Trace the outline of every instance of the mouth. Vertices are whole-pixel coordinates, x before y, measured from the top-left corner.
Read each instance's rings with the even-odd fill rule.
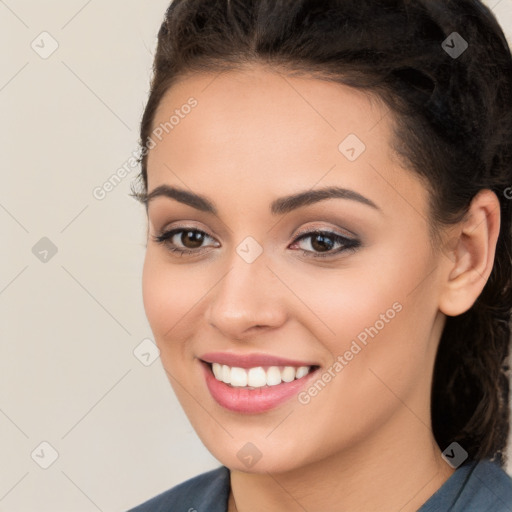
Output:
[[[216,363],[211,363],[203,361],[210,369],[215,379],[226,384],[231,387],[249,389],[250,390],[279,385],[283,383],[288,383],[303,378],[320,367],[317,365],[293,367],[295,366],[260,366],[249,368],[244,368]]]
[[[312,379],[316,378],[320,366],[316,365],[300,366],[260,366],[244,368],[206,361],[199,359],[206,380],[206,384],[212,396],[217,403],[228,410],[241,413],[261,413],[274,408],[298,394]]]

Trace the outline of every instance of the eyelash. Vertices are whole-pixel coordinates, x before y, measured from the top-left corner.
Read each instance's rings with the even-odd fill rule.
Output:
[[[318,235],[324,236],[333,240],[333,242],[343,244],[343,247],[335,251],[322,253],[316,253],[312,251],[302,250],[304,256],[316,258],[321,258],[332,257],[346,251],[356,251],[362,243],[358,240],[342,236],[334,232],[323,230],[312,230],[300,234],[292,243],[293,245],[302,240]],[[181,256],[186,255],[198,254],[202,253],[205,248],[194,249],[183,249],[171,246],[169,241],[177,234],[187,232],[200,233],[210,238],[213,238],[205,232],[194,228],[182,228],[173,229],[156,236],[152,236],[153,240],[159,244],[166,245],[168,250]]]

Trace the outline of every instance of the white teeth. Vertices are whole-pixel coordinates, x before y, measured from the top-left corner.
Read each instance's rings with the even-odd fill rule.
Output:
[[[281,371],[280,367],[274,366],[268,367],[266,370],[262,367],[255,367],[247,370],[239,367],[231,367],[217,363],[213,363],[211,368],[216,379],[234,387],[241,387],[258,388],[266,386],[272,386],[281,384],[283,382],[291,382],[296,379],[299,379],[305,376],[311,371],[311,367],[305,366],[297,367],[286,366]]]
[[[233,367],[231,370],[231,380],[230,384],[234,387],[243,387],[247,386],[247,382],[248,378],[247,372],[242,368],[237,367]]]
[[[304,367],[299,367],[296,372],[296,378],[298,379],[303,377],[309,373],[309,367],[306,367],[302,366]]]
[[[267,371],[267,385],[270,386],[276,385],[280,384],[282,380],[281,377],[281,372],[280,372],[278,367],[272,366]]]
[[[212,366],[212,368],[214,375],[217,380],[222,381],[222,377],[223,373],[221,364],[215,363]]]
[[[261,387],[267,385],[267,379],[265,370],[261,367],[257,367],[249,369],[248,374],[248,386],[253,387]]]
[[[285,367],[281,374],[281,377],[284,382],[290,382],[294,380],[296,375],[296,369],[292,367],[286,366],[288,367]]]
[[[231,380],[231,370],[228,366],[224,365],[222,367],[222,381],[227,384],[230,384]]]

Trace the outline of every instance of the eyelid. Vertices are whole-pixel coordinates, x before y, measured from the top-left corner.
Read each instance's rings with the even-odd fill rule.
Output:
[[[310,234],[316,232],[325,232],[334,233],[342,237],[350,239],[357,239],[357,235],[347,229],[335,228],[331,226],[327,226],[323,225],[309,225],[301,229],[295,233],[293,238],[295,239],[304,234]]]
[[[214,244],[207,246],[202,247],[196,250],[191,250],[189,251],[197,252],[208,247],[219,247],[220,243],[215,236],[211,235],[208,231],[192,225],[181,226],[177,225],[162,230],[156,235],[152,235],[152,238],[157,241],[161,239],[165,238],[166,240],[171,239],[177,234],[181,232],[193,231],[202,233],[208,238],[212,239],[214,242]],[[184,250],[190,250],[185,248]]]
[[[161,235],[177,230],[192,230],[199,231],[212,238],[216,239],[217,237],[211,233],[208,229],[206,229],[199,225],[195,224],[195,221],[183,221],[183,223],[174,224],[166,225],[165,223],[164,227],[156,231]]]
[[[349,231],[331,227],[326,227],[324,223],[321,227],[309,226],[301,229],[295,235],[291,243],[292,246],[297,244],[302,240],[313,236],[316,234],[325,234],[331,238],[338,239],[337,242],[346,246],[344,248],[333,251],[319,252],[302,250],[304,254],[313,259],[324,258],[334,258],[344,252],[355,250],[361,246],[361,242],[356,235]],[[168,247],[169,251],[180,255],[199,256],[212,248],[217,248],[221,246],[217,238],[206,230],[192,224],[189,222],[185,225],[175,225],[167,227],[159,231],[160,235],[152,235],[154,242],[165,244],[180,232],[193,231],[200,232],[210,239],[214,240],[214,244],[204,246],[194,249],[175,247]],[[341,232],[341,231],[347,231],[350,235]]]
[[[320,225],[316,225],[309,225],[300,229],[291,237],[292,241],[296,241],[301,235],[310,234],[317,232],[325,232],[338,234],[339,236],[350,239],[357,238],[356,234],[346,229],[334,228],[330,226]],[[179,229],[186,230],[196,230],[202,232],[211,238],[215,239],[218,238],[207,230],[194,224],[194,221],[189,221],[188,223],[172,225],[167,227],[167,226],[157,231],[162,235]]]

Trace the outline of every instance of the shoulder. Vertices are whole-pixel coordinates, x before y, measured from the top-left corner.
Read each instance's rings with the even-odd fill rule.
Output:
[[[472,471],[468,477],[462,493],[457,501],[457,508],[454,510],[469,511],[475,510],[481,512],[487,511],[498,512],[510,512],[512,509],[512,479],[501,467],[498,463],[484,460],[474,464]]]
[[[229,470],[226,466],[222,466],[216,469],[203,473],[177,485],[170,489],[131,509],[127,512],[172,512],[176,511],[191,512],[226,512],[230,486]]]
[[[420,508],[419,512],[440,512],[444,511],[459,512],[512,512],[512,479],[501,467],[498,463],[487,460],[481,461],[469,461],[460,466],[435,494]]]

